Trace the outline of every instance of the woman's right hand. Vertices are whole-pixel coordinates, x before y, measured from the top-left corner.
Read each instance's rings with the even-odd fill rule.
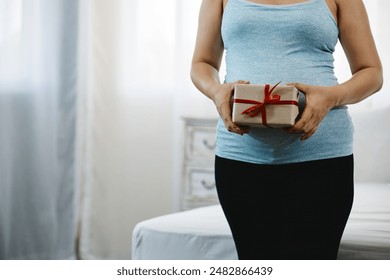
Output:
[[[247,81],[239,80],[239,81],[228,83],[218,85],[214,92],[213,99],[214,102],[219,114],[221,117],[227,130],[230,132],[238,134],[243,135],[249,132],[249,127],[245,126],[240,126],[233,123],[232,118],[232,98],[234,93],[234,89],[236,84],[248,84],[251,82]]]

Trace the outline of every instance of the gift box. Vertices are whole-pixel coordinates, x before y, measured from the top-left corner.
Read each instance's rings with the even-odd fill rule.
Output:
[[[234,93],[232,117],[233,121],[235,124],[259,127],[283,128],[293,126],[299,113],[298,100],[298,91],[295,87],[277,84],[273,86],[268,84],[261,85],[259,84],[236,84]]]

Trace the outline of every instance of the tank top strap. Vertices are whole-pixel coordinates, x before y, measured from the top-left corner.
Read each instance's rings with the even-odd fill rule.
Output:
[[[326,13],[328,13],[328,14],[334,23],[335,23],[336,27],[338,27],[337,20],[330,9],[326,1],[327,0],[311,0],[309,1],[317,2]]]

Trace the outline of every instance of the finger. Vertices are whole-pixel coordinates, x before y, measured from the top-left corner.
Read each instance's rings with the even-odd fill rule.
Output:
[[[314,134],[318,127],[321,121],[319,117],[312,114],[313,115],[306,115],[307,118],[306,118],[302,120],[298,121],[294,128],[290,131],[288,132],[297,133],[302,133],[301,140],[305,140],[312,136]]]
[[[318,124],[314,121],[310,120],[307,122],[303,122],[302,124],[298,124],[298,126],[295,130],[291,131],[287,131],[291,133],[301,134],[301,140],[305,140],[312,136],[315,132],[317,130]]]
[[[312,114],[310,110],[307,108],[305,108],[305,109],[303,112],[301,117],[300,118],[289,130],[290,133],[302,132],[312,118]]]
[[[226,106],[225,105],[222,109],[221,107],[221,116],[227,130],[230,132],[236,133],[241,135],[245,134],[249,132],[249,129],[246,127],[240,127],[240,126],[233,123],[231,116],[231,111],[230,107]]]
[[[304,141],[310,138],[316,131],[318,127],[319,126],[314,126],[316,127],[311,128],[309,132],[308,130],[308,132],[303,134],[300,138],[301,141]]]
[[[305,84],[299,83],[289,83],[286,85],[290,85],[293,86],[298,89],[298,91],[302,92],[303,93],[307,92],[309,86]]]
[[[230,132],[235,133],[241,135],[243,135],[249,133],[249,129],[245,128],[235,124],[231,121],[227,121],[225,124],[226,129]]]
[[[235,83],[240,84],[250,84],[250,81],[246,80],[239,80]]]

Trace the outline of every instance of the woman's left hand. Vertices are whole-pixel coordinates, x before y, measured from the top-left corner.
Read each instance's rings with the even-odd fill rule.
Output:
[[[288,85],[294,86],[301,92],[305,95],[306,99],[306,103],[305,108],[302,114],[300,119],[291,128],[287,129],[288,132],[293,133],[298,133],[302,134],[300,140],[306,140],[314,134],[318,128],[321,122],[325,117],[330,110],[335,106],[336,102],[334,92],[334,87],[318,86],[314,86],[298,83],[292,83]]]

